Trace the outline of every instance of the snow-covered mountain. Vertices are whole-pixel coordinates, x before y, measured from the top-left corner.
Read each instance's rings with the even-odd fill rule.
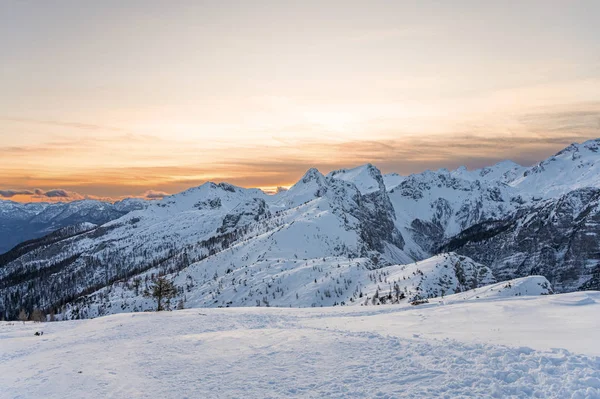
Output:
[[[442,249],[457,251],[473,258],[491,267],[498,278],[503,279],[532,274],[542,274],[550,280],[558,291],[563,292],[581,289],[600,289],[597,277],[600,273],[600,195],[600,188],[582,188],[567,193],[557,198],[546,199],[521,209],[512,215],[502,220],[486,221],[468,228],[451,239]]]
[[[394,213],[385,189],[364,195],[351,183],[326,177],[311,169],[295,186],[275,197],[268,197],[259,190],[238,188],[228,184],[208,183],[149,205],[147,209],[135,211],[90,231],[47,245],[31,247],[28,253],[7,254],[0,270],[5,306],[12,309],[20,304],[32,302],[43,307],[66,303],[70,299],[144,272],[154,273],[179,272],[200,261],[217,262],[222,276],[234,261],[241,267],[263,262],[268,263],[337,257],[341,259],[367,259],[372,268],[411,261],[402,249],[404,242],[394,225]],[[32,284],[44,287],[61,286],[59,290],[26,290]]]
[[[7,200],[0,200],[0,254],[6,252],[16,245],[24,241],[39,238],[63,227],[86,222],[97,224],[103,224],[111,220],[116,219],[133,210],[142,209],[146,206],[147,201],[132,198],[112,203],[93,200],[82,200],[70,202],[50,203],[19,203]]]
[[[156,275],[166,274],[181,288],[180,297],[191,306],[316,306],[372,302],[379,303],[390,293],[404,292],[405,300],[463,291],[494,282],[538,274],[546,276],[558,292],[598,288],[598,240],[599,228],[598,195],[600,187],[597,170],[599,139],[571,146],[530,169],[506,160],[488,168],[427,171],[409,176],[384,175],[372,164],[330,172],[327,176],[312,168],[292,187],[273,195],[224,183],[208,183],[165,198],[106,223],[62,233],[16,248],[0,257],[0,309],[12,316],[22,307],[63,310],[75,318],[131,310],[148,309],[149,301],[140,294]],[[451,251],[457,254],[437,255]]]
[[[516,188],[519,192],[534,198],[553,198],[581,188],[592,187],[600,188],[600,139],[586,141],[581,144],[573,144],[562,150],[553,156],[524,171],[507,183]]]

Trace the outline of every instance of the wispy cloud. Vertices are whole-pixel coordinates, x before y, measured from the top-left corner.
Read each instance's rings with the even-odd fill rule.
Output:
[[[83,130],[95,130],[110,131],[121,132],[126,130],[118,127],[76,122],[34,119],[11,117],[0,117],[0,121],[13,122],[28,124],[32,124],[43,125],[52,127],[67,128],[71,128]]]
[[[369,163],[373,163],[385,172],[397,172],[403,174],[417,173],[426,169],[455,168],[464,165],[470,168],[484,167],[505,159],[510,159],[523,165],[531,165],[555,153],[569,144],[595,138],[600,135],[568,134],[553,134],[516,135],[508,137],[491,137],[469,134],[449,136],[409,136],[388,140],[359,140],[323,143],[319,141],[305,141],[301,143],[301,151],[293,146],[255,149],[262,155],[258,156],[248,149],[248,157],[230,157],[219,163],[209,165],[185,164],[174,166],[143,166],[72,171],[58,176],[36,179],[37,183],[44,182],[48,185],[69,187],[71,189],[50,189],[46,190],[26,189],[21,190],[7,189],[0,191],[0,196],[24,198],[73,200],[87,198],[104,198],[117,199],[127,196],[157,199],[209,181],[226,181],[243,187],[263,187],[273,191],[279,186],[288,186],[294,183],[311,167],[316,167],[323,172]],[[24,180],[16,175],[12,180],[16,182]],[[78,194],[83,191],[90,194]]]
[[[57,135],[47,142],[0,147],[2,178],[0,197],[5,198],[45,200],[73,200],[87,198],[118,198],[132,196],[156,199],[208,181],[226,181],[244,187],[263,187],[273,191],[279,186],[290,186],[309,168],[316,167],[324,172],[371,162],[385,171],[406,174],[444,167],[453,168],[464,165],[470,168],[486,166],[508,158],[524,165],[530,165],[547,157],[573,142],[579,142],[600,136],[600,101],[575,104],[533,107],[511,114],[487,114],[482,118],[461,120],[442,129],[414,134],[415,128],[408,129],[404,119],[377,119],[376,113],[353,127],[352,134],[339,134],[315,123],[251,126],[250,137],[255,133],[262,138],[254,143],[245,136],[230,141],[170,140],[120,132],[111,136],[90,134],[73,137]],[[394,116],[391,108],[384,117]]]
[[[170,194],[167,193],[162,191],[148,190],[143,194],[143,198],[150,199],[161,199]]]

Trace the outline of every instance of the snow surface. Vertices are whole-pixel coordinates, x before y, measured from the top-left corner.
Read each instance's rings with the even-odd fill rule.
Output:
[[[342,169],[330,172],[327,176],[333,178],[350,182],[356,185],[360,192],[364,194],[374,192],[379,190],[383,187],[385,190],[385,179],[381,175],[378,169],[371,164],[367,164],[351,169]],[[389,184],[393,184],[393,179],[388,179]]]
[[[600,329],[600,292],[579,292],[568,294],[539,296],[436,302],[418,306],[335,307],[310,309],[253,308],[209,309],[189,309],[171,312],[119,314],[96,319],[38,324],[0,321],[0,398],[274,398],[509,398],[600,398],[600,343],[596,334]],[[44,331],[43,336],[34,336],[34,331]]]

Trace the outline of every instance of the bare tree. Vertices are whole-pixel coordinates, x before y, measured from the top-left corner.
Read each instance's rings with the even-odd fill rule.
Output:
[[[18,316],[18,320],[25,322],[26,321],[29,319],[29,315],[27,313],[24,309],[21,309]]]
[[[35,322],[41,322],[46,321],[46,317],[44,313],[39,309],[34,309],[31,315],[31,320]]]

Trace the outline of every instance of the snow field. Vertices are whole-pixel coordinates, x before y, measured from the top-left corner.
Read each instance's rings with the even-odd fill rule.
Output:
[[[584,292],[549,296],[472,300],[445,305],[346,307],[306,309],[246,308],[216,309],[191,309],[173,312],[120,314],[96,319],[42,324],[1,322],[0,330],[0,397],[5,398],[281,398],[416,398],[600,398],[600,345],[595,334],[599,330],[600,292]],[[32,333],[44,330],[44,336],[36,337]]]

